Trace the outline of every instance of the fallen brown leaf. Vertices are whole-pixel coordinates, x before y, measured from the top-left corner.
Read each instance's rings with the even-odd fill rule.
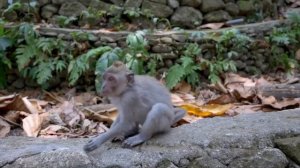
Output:
[[[180,104],[184,103],[184,101],[179,95],[175,94],[171,94],[171,100],[174,105],[182,105]]]
[[[231,96],[233,95],[227,94],[223,94],[225,95],[220,95],[219,97],[212,99],[207,102],[207,104],[225,104],[234,103],[236,101],[234,97]]]
[[[6,137],[9,132],[10,132],[11,128],[11,127],[7,122],[0,118],[0,138]]]
[[[76,105],[82,105],[86,106],[89,105],[93,105],[97,103],[98,102],[94,102],[97,100],[93,98],[97,97],[95,95],[95,93],[85,92],[86,93],[82,93],[77,96],[74,97],[74,99],[76,103]]]
[[[192,87],[191,86],[191,85],[186,82],[181,82],[175,86],[174,90],[177,92],[183,93],[187,93],[191,92]]]
[[[57,133],[65,133],[70,131],[68,128],[60,125],[49,125],[48,127],[42,130],[41,130],[40,134],[43,135],[51,135]]]
[[[207,24],[201,25],[200,28],[209,28],[215,30],[220,29],[223,25],[224,27],[225,23],[209,23]]]
[[[224,113],[227,115],[232,116],[234,116],[239,114],[243,114],[254,113],[258,111],[261,111],[262,109],[262,105],[237,105],[233,107]]]
[[[41,129],[42,123],[43,121],[39,115],[40,114],[34,113],[36,114],[31,114],[22,120],[23,124],[23,128],[27,136],[32,137],[37,137],[38,134]]]
[[[4,118],[12,122],[17,123],[18,123],[19,120],[20,122],[20,111],[13,111],[11,110],[9,111],[3,115]]]
[[[300,98],[285,98],[281,101],[278,101],[274,103],[270,104],[264,104],[265,106],[269,106],[275,109],[281,110],[283,109],[290,108],[294,108],[299,107],[300,103]]]
[[[78,125],[82,118],[84,118],[84,115],[75,107],[74,102],[75,101],[70,102],[66,101],[61,105],[61,115],[60,113],[61,118],[65,123],[71,127],[76,127],[74,126]]]

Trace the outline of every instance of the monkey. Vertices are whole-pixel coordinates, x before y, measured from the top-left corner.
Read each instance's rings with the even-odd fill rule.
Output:
[[[105,71],[102,76],[102,83],[100,95],[107,97],[113,105],[117,106],[118,115],[108,131],[97,136],[84,145],[84,150],[87,152],[93,151],[106,141],[117,139],[123,140],[122,147],[129,148],[139,145],[150,139],[155,134],[169,131],[172,125],[184,117],[186,111],[180,108],[175,108],[172,103],[170,93],[166,87],[153,77],[145,75],[136,75],[126,67],[124,63],[120,61],[116,61],[109,67]]]

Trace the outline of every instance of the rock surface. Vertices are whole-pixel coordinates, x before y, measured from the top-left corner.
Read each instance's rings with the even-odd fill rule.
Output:
[[[156,136],[146,143],[137,147],[130,149],[121,148],[119,143],[113,143],[107,142],[98,149],[87,154],[81,149],[88,139],[72,139],[64,140],[21,137],[8,137],[0,140],[0,167],[10,168],[21,167],[55,167],[59,168],[68,167],[170,167],[251,167],[264,167],[281,168],[289,165],[300,166],[295,163],[291,163],[287,157],[275,144],[276,139],[300,136],[300,109],[279,112],[247,114],[229,118],[219,117],[199,120],[198,122],[173,129],[168,133]]]

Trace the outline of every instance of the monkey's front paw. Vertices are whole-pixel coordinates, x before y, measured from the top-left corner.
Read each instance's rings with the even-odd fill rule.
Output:
[[[144,142],[144,140],[138,135],[131,137],[125,140],[122,144],[122,146],[126,148],[130,148],[140,144]]]
[[[97,148],[98,148],[97,142],[93,139],[91,140],[85,145],[84,146],[84,151],[89,152],[90,152],[96,149]]]

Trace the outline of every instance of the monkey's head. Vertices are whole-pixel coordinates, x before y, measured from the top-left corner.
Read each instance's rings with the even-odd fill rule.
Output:
[[[134,82],[134,75],[122,62],[118,61],[116,61],[105,71],[102,77],[103,79],[103,81],[101,89],[101,95],[110,97],[111,96],[115,97],[120,95],[130,87]]]

